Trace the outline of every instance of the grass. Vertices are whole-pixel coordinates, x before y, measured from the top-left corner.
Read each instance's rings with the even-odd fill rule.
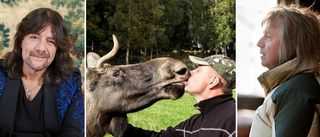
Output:
[[[129,123],[136,127],[139,127],[144,129],[157,131],[164,130],[168,127],[171,126],[175,126],[181,122],[187,119],[191,116],[200,112],[196,109],[195,109],[193,105],[197,103],[195,99],[190,95],[188,94],[184,94],[180,99],[176,100],[163,100],[159,101],[150,107],[138,112],[134,113],[128,114],[128,117]],[[112,137],[111,135],[107,135],[104,137]]]

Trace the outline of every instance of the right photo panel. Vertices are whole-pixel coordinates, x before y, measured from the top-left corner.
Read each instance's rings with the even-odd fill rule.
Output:
[[[319,124],[320,102],[320,45],[320,20],[319,22],[320,2],[311,0],[306,1],[298,0],[266,0],[262,1],[248,0],[236,0],[236,18],[237,68],[237,129],[238,137],[261,137],[310,136],[315,137],[320,136]]]

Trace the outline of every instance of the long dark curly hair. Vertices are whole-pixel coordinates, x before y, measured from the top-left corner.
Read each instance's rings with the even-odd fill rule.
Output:
[[[19,78],[23,75],[22,68],[23,63],[22,54],[22,50],[21,45],[22,41],[26,35],[41,32],[45,28],[49,26],[51,27],[53,38],[55,40],[57,49],[54,60],[48,67],[44,73],[43,82],[52,86],[59,84],[60,81],[73,73],[72,68],[73,70],[73,61],[69,53],[71,47],[71,43],[68,30],[64,21],[61,15],[57,12],[53,10],[46,8],[40,8],[32,11],[26,16],[21,21],[17,26],[17,31],[14,37],[14,46],[13,50],[5,55],[4,66],[6,69],[10,78]]]

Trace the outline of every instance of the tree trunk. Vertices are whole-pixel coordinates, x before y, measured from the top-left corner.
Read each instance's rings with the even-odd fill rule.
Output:
[[[221,51],[222,49],[222,55],[226,55],[225,56],[227,55],[226,50],[226,46],[222,46]]]
[[[147,50],[145,46],[144,49],[144,53],[147,57]]]
[[[126,58],[126,64],[129,64],[129,56],[130,51],[129,47],[130,49],[129,41],[127,41],[127,45]]]
[[[151,54],[150,52],[150,61],[153,57],[153,48],[151,46],[150,50]]]
[[[94,48],[94,42],[92,41],[91,49],[93,52]]]
[[[156,56],[159,57],[159,50],[156,44]]]
[[[178,43],[177,46],[177,52],[179,56],[180,54],[180,43]]]

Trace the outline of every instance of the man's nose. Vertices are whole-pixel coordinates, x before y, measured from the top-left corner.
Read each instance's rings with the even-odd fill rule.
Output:
[[[189,74],[192,76],[193,75],[195,70],[191,70]]]
[[[258,47],[263,48],[265,44],[264,41],[264,37],[261,37],[257,44]]]
[[[40,51],[45,52],[45,51],[46,47],[45,49],[47,42],[47,40],[41,39],[36,47],[36,49]]]

